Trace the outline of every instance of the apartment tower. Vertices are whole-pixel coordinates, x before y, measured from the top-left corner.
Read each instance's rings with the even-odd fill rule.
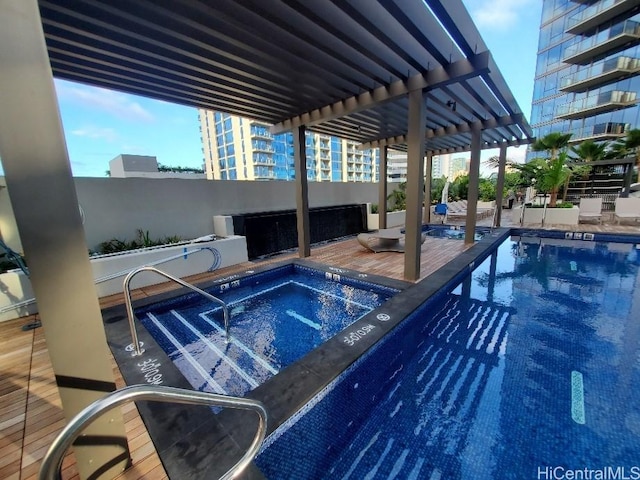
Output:
[[[270,133],[268,124],[223,113],[199,109],[199,117],[206,175],[208,179],[223,180],[291,180],[295,179],[293,135],[289,133],[274,135]],[[379,161],[376,150],[358,150],[356,142],[307,131],[306,138],[307,159],[306,157],[307,175],[309,181],[360,182],[377,182],[379,177]]]
[[[587,139],[595,141],[612,140],[623,137],[629,129],[640,127],[638,96],[640,88],[640,0],[543,0],[543,7],[532,105],[531,124],[536,137],[541,138],[551,132],[573,133],[571,143],[578,143]]]

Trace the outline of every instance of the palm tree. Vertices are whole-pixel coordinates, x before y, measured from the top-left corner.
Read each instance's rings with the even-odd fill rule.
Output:
[[[567,166],[567,160],[568,156],[566,152],[560,152],[557,157],[558,158],[548,160],[540,173],[537,186],[541,191],[550,193],[549,207],[556,207],[558,192],[560,188],[566,181],[570,174],[570,170]]]
[[[568,145],[572,134],[565,134],[558,132],[552,132],[534,142],[531,147],[533,151],[548,151],[550,154],[550,159],[555,160],[561,150],[565,149]]]
[[[612,152],[615,153],[617,158],[621,158],[629,154],[634,154],[636,161],[636,166],[638,173],[638,177],[637,181],[640,182],[640,129],[633,129],[628,131],[625,138],[615,142],[612,148]]]
[[[605,157],[610,143],[606,142],[596,143],[590,140],[587,140],[576,146],[570,148],[571,152],[579,159],[584,162],[589,162],[603,160]]]
[[[574,158],[586,163],[602,160],[606,158],[609,150],[609,143],[605,142],[597,143],[590,140],[581,142],[578,146],[574,146],[570,148],[571,152],[574,156]],[[590,173],[592,167],[585,165],[578,166],[569,164],[570,174],[566,181],[563,199],[565,202],[569,182],[572,175],[577,175],[583,178]]]

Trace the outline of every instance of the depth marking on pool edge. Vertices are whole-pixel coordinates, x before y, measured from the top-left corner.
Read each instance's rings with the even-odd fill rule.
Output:
[[[571,371],[571,416],[574,421],[579,424],[585,424],[586,422],[585,416],[584,397],[583,375],[577,371]]]
[[[286,310],[286,314],[300,321],[301,322],[306,324],[317,330],[321,330],[321,325],[312,321],[292,310]]]

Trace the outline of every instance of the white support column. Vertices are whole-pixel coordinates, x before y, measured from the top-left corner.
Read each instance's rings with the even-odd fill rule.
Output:
[[[387,229],[387,162],[388,146],[383,146],[379,148],[380,154],[379,188],[378,192],[379,194],[378,204],[379,224],[380,229]]]
[[[496,202],[495,227],[500,227],[501,223],[501,218],[503,198],[503,194],[505,179],[506,159],[507,145],[503,143],[500,147],[499,156],[499,165],[497,182],[496,187]]]
[[[72,177],[37,0],[2,0],[0,23],[0,152],[8,190],[35,294],[51,361],[67,421],[89,404],[115,389],[112,367],[78,205],[74,182]],[[81,478],[90,478],[99,472],[106,478],[115,477],[128,464],[129,456],[123,419],[120,410],[112,410],[88,427],[74,449]]]
[[[404,278],[411,281],[419,280],[420,274],[420,263],[422,211],[424,176],[424,149],[426,122],[426,100],[422,91],[418,90],[409,93],[408,129],[407,142],[408,149],[407,156],[407,179],[406,200]]]
[[[431,152],[428,152],[426,156],[425,168],[424,189],[424,202],[423,223],[428,225],[431,221],[431,194],[432,172],[432,158],[433,156]]]
[[[471,126],[471,152],[467,206],[467,213],[465,229],[465,244],[473,244],[475,240],[475,235],[478,195],[479,189],[479,174],[481,146],[481,126],[478,122]]]
[[[304,258],[310,256],[310,230],[307,173],[306,162],[306,137],[305,135],[306,129],[304,125],[293,129],[296,194],[297,222],[298,243],[299,257]]]

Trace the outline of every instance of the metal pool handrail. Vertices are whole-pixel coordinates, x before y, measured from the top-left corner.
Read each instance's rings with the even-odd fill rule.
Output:
[[[92,403],[86,407],[72,419],[54,440],[43,459],[39,475],[39,480],[61,480],[61,468],[65,453],[84,429],[86,425],[104,413],[126,402],[143,400],[185,404],[196,404],[214,406],[218,406],[255,411],[259,417],[258,430],[248,450],[238,462],[220,478],[225,480],[235,478],[249,465],[258,452],[266,434],[268,417],[267,410],[261,402],[254,400],[211,393],[193,391],[174,387],[143,385],[133,385],[116,391]]]
[[[184,251],[179,254],[164,258],[144,265],[145,266],[154,266],[191,255],[203,251],[210,251],[215,259],[209,271],[214,271],[219,263],[219,258],[220,254],[217,250],[210,247],[202,247],[194,250],[190,250]],[[0,314],[36,303],[35,297],[14,303],[4,307],[0,308]],[[94,280],[95,285],[126,275],[132,270],[128,269],[110,274]]]
[[[202,290],[197,287],[169,274],[151,266],[144,266],[133,270],[125,277],[123,290],[124,290],[126,308],[132,339],[132,356],[139,356],[145,351],[141,347],[139,342],[135,325],[135,316],[132,305],[130,286],[130,282],[134,276],[143,271],[149,271],[154,272],[180,285],[197,293],[214,302],[221,304],[224,316],[225,338],[227,343],[229,340],[229,313],[226,303],[220,299]]]

